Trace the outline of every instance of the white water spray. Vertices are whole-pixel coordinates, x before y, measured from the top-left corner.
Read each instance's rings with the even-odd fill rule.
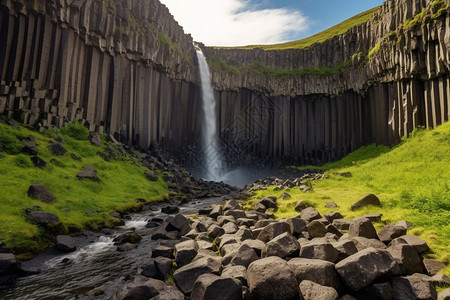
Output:
[[[221,174],[221,170],[222,166],[219,147],[217,128],[216,103],[212,88],[209,69],[205,57],[200,49],[196,46],[200,73],[202,89],[203,110],[204,114],[203,121],[203,145],[206,173],[203,177],[207,180],[215,181],[219,181]]]

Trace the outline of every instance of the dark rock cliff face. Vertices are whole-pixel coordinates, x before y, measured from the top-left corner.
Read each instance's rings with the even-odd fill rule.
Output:
[[[247,162],[249,155],[259,161],[286,161],[298,163],[318,163],[338,158],[367,143],[393,145],[419,125],[432,127],[449,120],[450,92],[450,13],[448,0],[387,0],[373,16],[371,20],[327,41],[304,50],[299,49],[276,51],[203,48],[211,67],[218,105],[220,135],[225,157],[236,162],[236,157]],[[195,54],[191,37],[185,34],[164,5],[157,0],[37,0],[0,0],[0,113],[38,127],[62,126],[66,122],[81,118],[93,129],[112,133],[123,141],[147,147],[155,140],[175,155],[186,155],[186,148],[197,144],[200,136],[202,110]]]
[[[198,119],[193,117],[200,110],[194,50],[191,39],[175,21],[166,7],[156,0],[137,1],[111,0],[104,1],[82,0],[41,0],[37,1],[1,0],[0,5],[0,113],[20,120],[25,123],[44,127],[61,126],[66,122],[78,119],[87,121],[92,130],[96,128],[113,133],[123,141],[146,147],[155,139],[168,148],[174,149],[189,142],[188,138],[195,139],[199,126]]]

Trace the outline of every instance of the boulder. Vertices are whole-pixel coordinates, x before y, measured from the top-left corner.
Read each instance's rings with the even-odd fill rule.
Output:
[[[255,225],[256,221],[252,219],[246,218],[239,218],[236,220],[236,224],[239,226],[243,226],[248,228]]]
[[[242,218],[246,218],[246,214],[245,211],[241,210],[240,210],[234,209],[236,210],[229,210],[224,213],[224,216],[231,216],[236,220]]]
[[[117,251],[122,252],[130,251],[135,249],[137,248],[137,244],[127,243],[129,242],[122,244],[117,247]]]
[[[414,247],[408,244],[398,244],[387,249],[392,256],[402,262],[405,273],[405,275],[410,275],[416,273],[424,273],[424,267],[421,258],[418,253]]]
[[[35,167],[42,168],[46,167],[47,163],[46,161],[37,156],[33,156],[30,158],[32,162]]]
[[[408,230],[414,227],[413,226],[411,223],[410,223],[404,220],[400,220],[402,221],[398,221],[395,225],[395,226],[399,226],[404,228],[404,229]]]
[[[316,283],[312,281],[306,280],[305,280],[300,283],[299,288],[300,288],[300,292],[304,300],[337,300],[339,297],[337,291],[331,287],[323,286]]]
[[[232,278],[228,278],[222,277],[212,274],[204,274],[199,276],[195,282],[193,287],[192,292],[190,299],[193,300],[207,300],[211,299],[218,300],[242,300],[242,285],[238,279]]]
[[[147,277],[156,279],[160,280],[164,280],[164,277],[156,266],[155,263],[155,259],[151,259],[149,265],[147,265],[144,267],[143,268],[140,275]]]
[[[95,146],[101,146],[102,141],[99,133],[94,131],[91,131],[89,134],[88,139],[91,144]]]
[[[14,270],[17,266],[17,262],[18,263],[14,254],[10,253],[0,253],[0,275]]]
[[[55,225],[59,223],[60,221],[57,215],[53,213],[50,212],[32,211],[27,214],[27,216],[28,220],[32,223],[38,225]]]
[[[213,219],[217,219],[217,217],[223,214],[223,210],[221,205],[214,205],[212,208],[211,213],[210,211],[209,217]]]
[[[331,242],[332,246],[335,248],[338,253],[338,256],[337,261],[340,261],[358,252],[358,250],[355,245],[353,241],[347,240],[342,240],[344,241]]]
[[[255,211],[261,213],[265,213],[267,209],[262,203],[258,202],[256,203],[255,203],[254,207]]]
[[[217,218],[217,222],[219,226],[222,226],[228,223],[236,223],[236,219],[232,216],[218,216]]]
[[[352,221],[344,219],[335,219],[332,221],[332,225],[334,226],[339,230],[349,230],[350,226],[350,225],[352,222]]]
[[[144,174],[149,181],[156,182],[158,180],[159,176],[157,172],[149,170],[146,170],[144,173]]]
[[[255,238],[253,232],[250,230],[246,228],[240,228],[234,235],[237,240],[242,242],[248,239],[253,239]]]
[[[173,248],[164,246],[163,245],[159,245],[152,249],[152,253],[151,257],[154,258],[161,256],[163,257],[170,258],[172,257],[173,253]]]
[[[162,279],[160,280],[164,280],[168,278],[172,273],[173,264],[173,260],[169,258],[163,257],[158,257],[154,259],[154,264],[159,273],[160,275],[161,273]]]
[[[339,238],[344,234],[336,228],[336,227],[331,224],[330,224],[326,226],[326,230],[328,234],[329,233],[336,235],[337,238]]]
[[[51,203],[55,201],[55,196],[42,184],[31,184],[27,192],[28,196],[39,200],[46,203]]]
[[[236,210],[241,209],[241,205],[235,200],[233,199],[226,202],[225,203],[224,208],[223,206],[223,211],[234,210]]]
[[[343,219],[343,216],[338,212],[330,212],[332,213],[325,214],[323,217],[327,219],[330,223],[333,223],[334,220]]]
[[[357,237],[364,237],[370,239],[377,239],[378,237],[376,230],[374,227],[372,223],[369,219],[362,217],[358,217],[353,220],[350,225],[348,234],[350,238]]]
[[[133,232],[128,232],[118,236],[113,240],[115,245],[121,245],[126,243],[135,244],[139,244],[142,239],[143,238],[139,235]]]
[[[271,208],[273,209],[277,209],[277,205],[276,202],[277,198],[274,196],[268,196],[257,202],[258,203],[262,204],[267,209]]]
[[[439,293],[438,296],[437,300],[450,300],[450,288],[448,288],[444,290]]]
[[[209,227],[207,234],[210,238],[214,239],[225,234],[225,230],[221,227],[217,225],[213,225]]]
[[[240,281],[243,285],[247,285],[247,269],[245,266],[239,265],[228,265],[222,272],[221,276],[224,277],[234,278]]]
[[[446,264],[443,262],[437,260],[425,259],[424,258],[423,263],[428,275],[432,276],[436,275],[439,271],[446,267]]]
[[[338,251],[333,247],[331,243],[324,241],[319,240],[304,244],[301,244],[300,257],[304,258],[313,259],[318,259],[328,261],[333,263],[337,261],[338,257]]]
[[[290,233],[297,237],[303,232],[307,230],[307,226],[306,221],[300,218],[290,218],[285,221],[290,227]]]
[[[279,198],[283,200],[286,200],[291,198],[291,195],[285,192],[286,193],[281,194]]]
[[[376,239],[370,239],[362,237],[355,237],[350,240],[355,244],[355,245],[358,250],[359,251],[371,247],[378,249],[386,249],[387,247],[385,244],[380,241]]]
[[[369,194],[357,202],[352,205],[350,209],[355,210],[372,205],[373,206],[377,206],[381,207],[381,203],[377,196],[376,196],[373,194]]]
[[[233,234],[237,232],[239,228],[238,228],[236,224],[231,222],[229,222],[225,224],[221,227],[224,229],[226,235],[227,234]]]
[[[412,275],[413,276],[402,277],[398,277],[391,279],[391,283],[394,294],[394,300],[407,300],[411,299],[422,300],[433,300],[437,299],[437,292],[433,285],[430,282],[422,280],[420,277]]]
[[[33,141],[27,140],[23,140],[22,142],[23,146],[21,150],[21,152],[28,155],[32,155],[34,156],[38,154],[38,151],[36,145]]]
[[[381,229],[378,233],[378,236],[379,240],[387,244],[388,243],[392,241],[394,239],[401,236],[405,235],[407,231],[404,227],[393,225],[387,225]]]
[[[74,239],[72,237],[65,235],[59,235],[57,236],[56,237],[56,247],[59,251],[64,252],[72,252],[76,250],[76,247]]]
[[[277,236],[266,244],[263,250],[261,255],[262,257],[277,256],[281,258],[292,257],[298,256],[300,249],[300,245],[296,238],[288,232],[283,233]]]
[[[257,260],[259,258],[257,254],[253,248],[246,244],[242,244],[238,249],[231,260],[230,264],[238,266],[243,266],[246,268],[253,262]]]
[[[278,257],[268,257],[256,261],[251,264],[250,265],[247,272],[247,279],[249,288],[252,294],[256,299],[267,300],[297,300],[299,297],[299,288],[295,277],[285,260]]]
[[[275,220],[267,219],[263,219],[258,221],[257,222],[255,225],[255,229],[262,228],[263,228],[272,223],[276,223],[276,221]]]
[[[311,239],[319,237],[324,237],[327,232],[327,230],[324,224],[321,222],[317,220],[313,220],[307,225],[307,229],[309,236],[310,240]]]
[[[263,249],[264,249],[265,245],[265,243],[260,240],[256,239],[254,240],[250,239],[248,239],[244,241],[243,244],[245,244],[249,246],[255,251],[259,258],[260,257]]]
[[[376,280],[388,279],[393,271],[398,266],[393,257],[389,253],[388,251],[374,248],[367,248],[337,263],[335,267],[343,282],[353,291],[357,291],[368,286]]]
[[[53,155],[59,156],[63,156],[67,151],[67,149],[60,143],[55,143],[50,145],[49,144],[49,148]],[[35,153],[34,155],[36,155]]]
[[[335,269],[335,264],[327,261],[316,259],[294,258],[288,261],[290,269],[296,277],[298,283],[300,283],[304,280],[309,280],[321,285],[331,287],[337,290],[341,290],[341,285],[338,274]]]
[[[303,209],[300,214],[301,219],[302,219],[308,222],[308,223],[314,220],[321,219],[322,217],[318,211],[314,208],[312,207],[308,207],[304,209]]]
[[[298,212],[300,212],[304,209],[311,206],[309,202],[306,200],[298,200],[295,206],[295,210]]]
[[[161,208],[161,212],[167,214],[175,214],[179,212],[180,210],[181,209],[177,206],[173,205],[171,205]]]
[[[412,235],[404,235],[392,240],[392,242],[388,246],[392,246],[399,243],[406,243],[413,246],[415,247],[418,253],[422,253],[428,250],[429,248],[426,242],[420,238],[416,236]]]
[[[358,299],[373,300],[377,300],[381,299],[386,300],[393,300],[393,292],[391,284],[388,282],[385,282],[381,283],[376,283],[372,284],[356,293]]]
[[[175,245],[174,251],[175,259],[176,262],[178,267],[182,267],[190,263],[194,259],[198,252],[199,248],[197,244],[194,240],[189,240],[182,242]]]
[[[221,270],[221,265],[214,259],[210,257],[205,257],[195,260],[191,263],[187,265],[176,270],[173,276],[174,281],[178,288],[185,294],[189,294],[192,292],[193,286],[195,282],[200,275],[209,273],[219,275]]]
[[[177,231],[181,234],[179,235],[184,235],[189,232],[191,228],[190,226],[190,222],[188,218],[181,214],[176,214],[170,221],[167,225],[165,229],[168,231]]]
[[[77,178],[81,180],[83,179],[87,179],[91,180],[95,182],[100,182],[100,180],[98,176],[97,175],[97,171],[94,167],[90,166],[84,166],[82,170],[81,171],[77,173]]]
[[[281,234],[286,232],[290,232],[290,227],[287,223],[283,222],[278,222],[274,223],[271,223],[264,227],[264,228],[259,234],[257,238],[265,243],[269,242],[271,240],[277,236]]]

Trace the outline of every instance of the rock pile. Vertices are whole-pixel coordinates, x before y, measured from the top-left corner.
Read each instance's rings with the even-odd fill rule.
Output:
[[[323,216],[312,207],[304,208],[297,217],[281,220],[273,220],[270,213],[266,213],[265,209],[276,207],[276,197],[266,197],[257,203],[254,210],[244,211],[237,201],[231,200],[203,211],[203,215],[190,219],[182,215],[170,216],[159,228],[166,231],[172,240],[153,250],[150,265],[145,268],[140,275],[129,282],[116,294],[115,299],[126,299],[142,291],[153,292],[153,297],[170,292],[174,299],[257,299],[315,299],[437,299],[438,295],[433,285],[449,286],[450,279],[443,275],[436,275],[436,268],[444,267],[444,263],[423,261],[420,255],[428,250],[427,243],[417,237],[407,234],[407,228],[397,225],[387,225],[377,232],[369,218],[361,217],[346,221],[340,213],[330,213]],[[175,287],[162,284],[162,280],[173,280]]]
[[[265,190],[271,186],[276,186],[274,190],[282,190],[295,187],[299,187],[304,192],[312,190],[311,186],[308,182],[322,179],[324,175],[323,173],[317,173],[313,172],[311,173],[307,173],[301,176],[294,179],[286,179],[284,180],[273,176],[263,179],[255,181],[254,183],[245,187],[245,189],[250,191]]]

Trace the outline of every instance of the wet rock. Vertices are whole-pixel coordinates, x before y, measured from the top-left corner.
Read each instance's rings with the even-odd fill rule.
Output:
[[[91,131],[89,134],[88,139],[91,144],[97,146],[101,146],[101,142],[102,143],[100,134],[97,132]]]
[[[319,237],[324,237],[327,232],[327,230],[323,223],[317,220],[313,220],[307,225],[307,229],[309,236],[310,240],[311,239]]]
[[[297,300],[299,297],[299,288],[295,277],[285,260],[278,257],[267,257],[254,262],[248,267],[247,278],[249,288],[252,294],[256,299],[269,300]]]
[[[296,238],[288,232],[279,235],[267,243],[262,252],[262,257],[277,256],[281,258],[291,257],[298,256],[300,249],[300,245]]]
[[[386,282],[382,283],[378,283],[372,284],[358,292],[357,295],[358,299],[373,300],[383,299],[386,300],[392,300],[393,298],[393,292],[391,284],[389,282]]]
[[[32,184],[29,188],[27,192],[28,196],[39,200],[46,203],[51,203],[55,201],[56,199],[54,195],[42,184]]]
[[[407,230],[403,227],[392,225],[387,225],[378,232],[378,236],[379,240],[385,243],[389,243],[390,242],[394,239],[401,236],[405,235]]]
[[[419,277],[412,275],[414,276],[400,277],[392,278],[391,283],[394,294],[394,299],[403,300],[415,299],[419,300],[433,300],[437,299],[437,292],[431,283],[423,280]]]
[[[352,291],[357,291],[370,285],[374,281],[383,279],[390,276],[396,265],[393,257],[387,251],[373,248],[367,248],[347,258],[336,264],[335,268],[343,281]]]
[[[377,233],[372,223],[369,219],[361,217],[358,217],[353,220],[350,225],[348,234],[350,238],[357,237],[364,237],[370,239],[377,239],[378,237]]]
[[[141,274],[143,276],[160,280],[164,280],[164,277],[156,266],[155,263],[155,259],[151,259],[149,265],[147,265],[142,269]]]
[[[161,225],[153,221],[149,221],[148,223],[147,221],[146,228],[155,228],[160,226]]]
[[[290,232],[290,227],[287,223],[283,222],[278,222],[274,223],[271,223],[264,227],[264,228],[259,234],[257,238],[262,241],[266,243],[268,242],[277,236],[281,234],[286,232]]]
[[[59,251],[64,252],[72,252],[76,250],[76,247],[74,239],[72,237],[64,235],[58,235],[56,238],[56,247]]]
[[[173,276],[174,281],[177,286],[184,294],[188,294],[192,292],[193,286],[195,282],[200,275],[209,273],[218,275],[220,274],[221,266],[215,259],[209,257],[205,257],[194,261],[191,263],[183,267],[176,270]]]
[[[314,220],[321,219],[322,217],[318,211],[314,208],[312,207],[308,207],[304,209],[303,209],[300,214],[301,219],[302,219],[308,222],[308,223]]]
[[[423,263],[428,275],[432,276],[435,275],[441,270],[446,267],[446,264],[443,262],[437,260],[425,259],[424,258]]]
[[[173,205],[171,205],[161,208],[161,212],[167,214],[175,214],[179,212],[180,210],[181,209],[177,206]]]
[[[190,299],[193,300],[206,300],[210,299],[219,300],[238,300],[242,299],[242,284],[237,279],[231,278],[226,278],[222,277],[212,274],[203,274],[195,281]]]
[[[117,247],[117,251],[121,252],[125,252],[133,250],[137,248],[138,247],[137,244],[127,243],[123,243],[125,244],[122,244]]]
[[[190,226],[190,222],[188,218],[181,214],[177,214],[177,215],[173,217],[167,225],[166,228],[167,231],[177,231],[181,234],[179,235],[184,235],[189,232],[191,228]]]
[[[60,143],[55,143],[50,145],[49,144],[49,148],[53,155],[59,156],[63,156],[67,151],[67,149]],[[34,155],[36,155],[35,153]]]
[[[376,196],[373,194],[369,194],[357,202],[352,205],[350,209],[355,210],[372,205],[373,206],[377,206],[381,207],[381,203],[377,196]]]
[[[29,219],[31,223],[39,225],[55,225],[59,223],[60,222],[58,216],[53,213],[47,212],[36,211],[32,211],[27,214],[28,221]]]
[[[115,245],[121,245],[126,243],[135,244],[139,244],[142,239],[143,238],[139,235],[133,232],[127,232],[129,233],[125,233],[113,239]]]
[[[335,264],[327,261],[316,259],[294,258],[288,261],[288,265],[299,283],[305,280],[309,280],[321,285],[331,287],[337,290],[341,290],[341,286],[338,274],[335,269]]]
[[[302,295],[304,300],[337,300],[339,297],[337,291],[331,287],[328,287],[320,285],[312,281],[306,280],[305,280],[301,282],[299,286],[301,295]]]
[[[325,260],[333,263],[337,261],[338,255],[337,250],[333,247],[331,243],[324,241],[313,241],[309,243],[305,244],[301,244],[300,257],[304,258]]]
[[[97,171],[94,167],[90,166],[84,166],[82,170],[81,171],[77,173],[77,178],[81,180],[83,179],[87,179],[96,182],[100,182],[100,178],[97,175]]]
[[[176,262],[178,267],[182,267],[190,263],[194,258],[197,254],[199,248],[198,247],[197,243],[193,240],[189,240],[182,242],[175,245],[174,253]]]
[[[387,249],[392,256],[397,259],[403,263],[403,267],[406,275],[410,275],[416,273],[424,273],[424,267],[421,259],[418,253],[414,247],[408,244],[398,244]]]
[[[34,156],[30,158],[32,162],[35,167],[42,168],[46,167],[47,163],[46,161],[37,156]]]
[[[0,274],[3,274],[12,271],[17,268],[17,261],[15,255],[11,253],[0,253]]]
[[[159,176],[157,172],[149,170],[146,170],[144,173],[144,174],[148,180],[153,181],[151,182],[156,182],[158,180]]]

